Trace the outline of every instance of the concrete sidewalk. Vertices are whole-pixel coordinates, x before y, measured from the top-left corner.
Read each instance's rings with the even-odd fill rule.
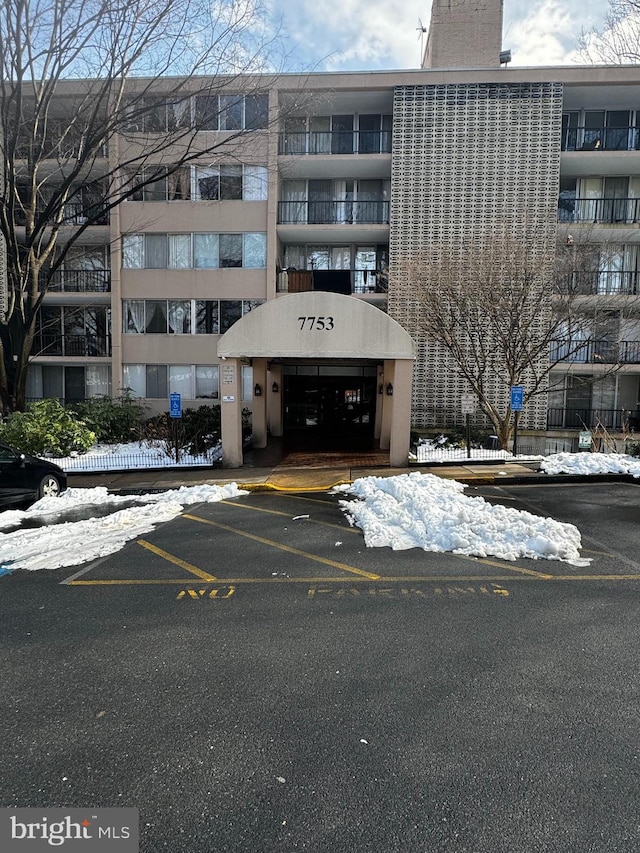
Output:
[[[386,477],[415,472],[428,473],[469,484],[484,485],[507,481],[532,482],[550,478],[540,472],[538,462],[524,463],[508,462],[421,466],[398,468],[383,466],[368,467],[353,465],[346,459],[345,464],[322,467],[295,467],[280,465],[268,467],[245,467],[234,469],[215,469],[209,468],[122,471],[118,472],[68,475],[68,486],[74,488],[88,488],[103,486],[112,492],[155,491],[206,484],[221,485],[236,482],[239,487],[253,491],[265,491],[270,490],[300,492],[326,491],[336,485],[349,483],[358,478],[371,476]]]

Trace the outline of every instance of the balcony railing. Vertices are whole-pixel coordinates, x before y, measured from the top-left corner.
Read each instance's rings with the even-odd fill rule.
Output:
[[[560,199],[558,205],[558,219],[562,222],[575,222],[613,224],[630,224],[640,222],[640,198],[595,197],[579,198],[565,198]]]
[[[389,201],[367,201],[359,200],[357,201],[279,201],[278,206],[278,224],[389,224]]]
[[[317,291],[341,293],[346,295],[355,294],[375,294],[388,293],[388,272],[383,270],[292,270],[279,273],[277,280],[277,292],[300,292]]]
[[[590,340],[583,343],[577,340],[558,339],[551,341],[550,352],[550,358],[552,362],[588,363],[593,364],[640,364],[640,341],[628,341],[612,342],[605,340]]]
[[[611,430],[620,430],[624,427],[633,427],[635,414],[621,409],[614,410],[585,408],[549,408],[547,412],[547,429],[574,429],[578,430],[591,429],[599,425]]]
[[[373,154],[390,153],[392,140],[391,131],[329,131],[291,132],[281,133],[279,139],[279,155],[307,155],[354,154]]]
[[[89,269],[85,270],[55,270],[48,285],[48,290],[58,292],[109,292],[111,288],[111,275],[109,269]]]
[[[597,270],[595,271],[576,271],[557,283],[556,292],[564,294],[570,293],[574,295],[637,295],[640,291],[640,273],[634,270],[630,271],[616,270]]]
[[[83,334],[72,334],[63,336],[55,333],[41,333],[36,336],[34,351],[34,355],[43,356],[66,356],[109,357],[111,353],[111,340],[109,335]]]
[[[582,126],[563,129],[562,144],[562,151],[583,151],[606,150],[623,151],[636,150],[640,149],[640,129],[636,127],[606,127],[588,128]]]
[[[109,225],[109,213],[104,211],[99,207],[90,202],[69,202],[64,205],[64,213],[62,221],[62,225],[75,225],[86,224],[89,220],[91,225]],[[26,218],[24,212],[17,207],[14,214],[16,225],[23,226],[26,224]],[[38,205],[35,216],[40,217],[46,212],[46,205]]]

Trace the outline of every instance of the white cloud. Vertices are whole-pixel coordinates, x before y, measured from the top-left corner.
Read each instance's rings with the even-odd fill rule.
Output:
[[[284,18],[284,33],[291,53],[290,70],[364,70],[418,68],[421,60],[419,18],[428,28],[432,1],[404,3],[399,0],[345,0],[337,5],[329,0],[301,0],[294,6],[285,0],[270,0],[274,16]],[[601,24],[607,6],[601,0],[505,0],[503,48],[512,50],[514,65],[568,64],[575,61],[574,55],[580,31]]]

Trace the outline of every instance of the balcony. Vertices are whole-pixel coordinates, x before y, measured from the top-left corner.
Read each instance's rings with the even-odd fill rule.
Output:
[[[589,340],[582,343],[577,340],[557,339],[550,342],[550,361],[555,362],[594,364],[640,364],[640,341],[627,341],[613,342],[606,340]]]
[[[314,291],[338,293],[345,295],[386,294],[388,290],[388,272],[380,270],[292,270],[279,273],[277,279],[277,293],[305,292]]]
[[[557,284],[556,292],[563,294],[569,293],[576,296],[587,295],[602,295],[606,296],[617,295],[638,295],[640,291],[640,272],[633,270],[628,271],[620,270],[596,270],[594,271],[576,271]]]
[[[381,154],[391,153],[392,147],[391,131],[381,130],[373,131],[306,131],[281,133],[279,139],[279,147],[278,154],[283,155],[312,155]]]
[[[389,223],[389,201],[352,201],[337,200],[333,201],[278,201],[278,224],[297,225],[313,224],[318,225],[364,225],[368,224],[377,225]]]
[[[593,197],[581,198],[570,198],[565,196],[558,201],[558,221],[570,223],[631,224],[640,222],[640,198]]]
[[[92,226],[100,226],[109,224],[109,213],[100,209],[102,207],[91,202],[67,202],[64,206],[64,212],[61,224],[62,226],[71,225],[81,225],[89,223]],[[17,206],[14,211],[15,220],[15,224],[19,226],[26,226],[26,220],[25,212]],[[36,217],[42,217],[46,212],[46,205],[40,203],[36,209]]]
[[[563,128],[561,151],[592,151],[596,150],[609,151],[627,151],[640,150],[640,128],[630,126],[622,127],[601,127],[591,128],[581,127]]]
[[[637,428],[638,420],[637,414],[620,409],[609,410],[586,408],[569,408],[565,409],[551,408],[547,411],[547,429],[551,430],[570,429],[580,430],[593,428],[599,425],[609,430],[618,431],[626,427]]]
[[[89,269],[85,270],[55,270],[48,286],[49,292],[86,293],[105,293],[111,291],[111,274],[109,269]]]
[[[111,357],[111,339],[109,335],[81,334],[62,335],[55,333],[38,333],[34,343],[34,355],[41,356],[56,356],[75,357],[79,356],[90,357]]]

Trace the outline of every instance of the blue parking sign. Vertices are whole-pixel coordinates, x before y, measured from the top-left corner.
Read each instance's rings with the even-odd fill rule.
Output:
[[[170,393],[170,418],[182,418],[181,394],[179,393]]]
[[[523,408],[523,404],[524,390],[523,386],[511,386],[511,407],[512,411],[521,411]]]

